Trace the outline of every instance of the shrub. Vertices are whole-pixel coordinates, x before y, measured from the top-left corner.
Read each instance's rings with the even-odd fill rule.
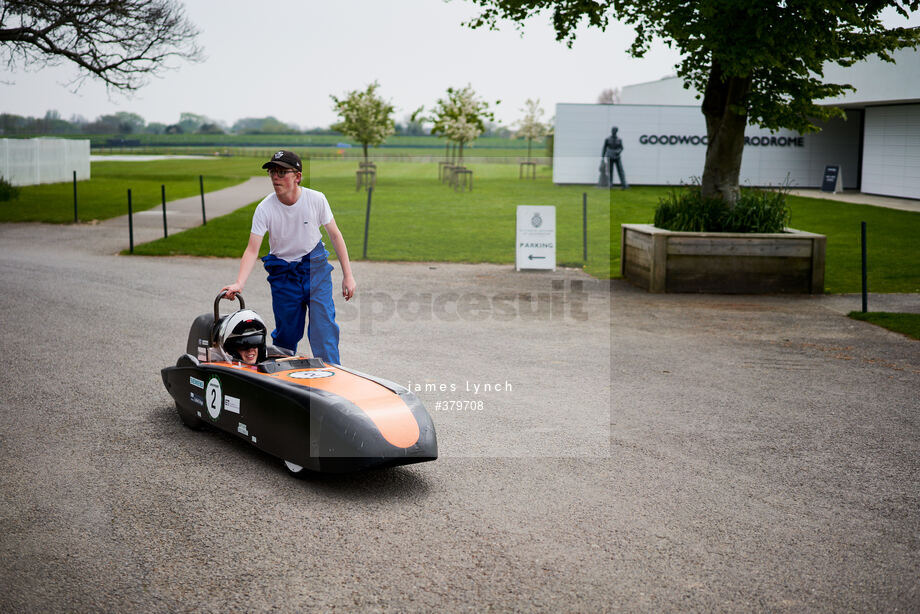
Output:
[[[720,199],[704,199],[698,185],[692,185],[673,190],[664,198],[660,200],[655,211],[654,222],[655,226],[666,230],[692,232],[778,233],[788,225],[790,217],[786,202],[786,190],[743,189],[734,208],[730,208]]]
[[[741,196],[733,209],[729,210],[723,221],[723,232],[778,233],[783,232],[784,228],[789,225],[790,214],[786,204],[786,190],[771,190],[749,189],[742,191]]]
[[[704,199],[698,186],[690,186],[671,191],[665,198],[660,200],[655,212],[654,223],[657,227],[669,230],[695,232],[701,232],[705,231],[718,232],[721,227],[721,221],[728,211],[727,207],[721,199]]]
[[[14,186],[7,180],[0,175],[0,202],[10,201],[18,198],[20,191],[19,187]]]

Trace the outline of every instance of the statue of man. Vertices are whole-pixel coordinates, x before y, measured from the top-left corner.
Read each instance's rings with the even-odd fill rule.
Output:
[[[607,187],[611,189],[613,181],[613,170],[615,167],[623,190],[627,189],[628,185],[625,176],[621,159],[621,155],[624,148],[622,140],[617,135],[619,129],[615,126],[611,128],[611,135],[605,139],[602,151],[602,157],[604,160],[606,168]]]

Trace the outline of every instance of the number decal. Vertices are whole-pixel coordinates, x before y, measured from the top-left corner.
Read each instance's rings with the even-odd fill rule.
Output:
[[[212,377],[208,382],[206,390],[206,400],[208,413],[212,419],[216,420],[219,416],[223,403],[222,392],[220,380],[216,377]]]

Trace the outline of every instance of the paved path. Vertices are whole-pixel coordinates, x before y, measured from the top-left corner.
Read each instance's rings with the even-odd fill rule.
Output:
[[[800,196],[833,200],[855,204],[863,204],[880,207],[909,211],[920,212],[920,200],[891,197],[879,195],[866,194],[855,191],[846,191],[839,193],[832,193],[824,192],[818,189],[791,189],[788,193]]]
[[[253,177],[240,184],[205,194],[205,211],[207,219],[212,219],[229,213],[264,197],[273,190],[268,177]],[[195,196],[172,201],[166,203],[168,234],[174,234],[195,226],[200,226],[202,222],[201,196]],[[109,252],[117,252],[129,247],[129,224],[127,215],[124,215],[97,223],[108,232],[95,232],[96,244]],[[135,245],[155,240],[163,237],[163,219],[161,206],[134,213],[133,227]]]
[[[120,257],[92,245],[117,242],[120,227],[0,225],[0,308],[5,326],[0,341],[0,611],[7,612],[515,611],[580,612],[917,611],[920,600],[920,343],[844,316],[823,297],[653,296],[624,284],[594,281],[577,271],[515,273],[510,266],[427,263],[354,263],[359,293],[348,305],[338,301],[344,364],[413,386],[435,418],[442,456],[437,462],[351,476],[297,481],[283,473],[280,463],[227,435],[190,432],[179,423],[158,373],[181,353],[191,319],[209,309],[217,289],[237,273],[235,259]],[[247,303],[270,318],[268,285],[254,277],[247,290]],[[483,402],[482,410],[436,410],[438,401]]]

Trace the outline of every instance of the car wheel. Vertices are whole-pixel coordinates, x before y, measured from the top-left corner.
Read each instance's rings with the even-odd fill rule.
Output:
[[[183,424],[187,427],[193,430],[201,430],[205,424],[194,412],[182,408],[180,405],[176,404],[177,412]]]
[[[306,476],[308,471],[307,469],[301,466],[286,460],[284,460],[284,465],[287,472],[291,475],[298,478],[302,478]]]

